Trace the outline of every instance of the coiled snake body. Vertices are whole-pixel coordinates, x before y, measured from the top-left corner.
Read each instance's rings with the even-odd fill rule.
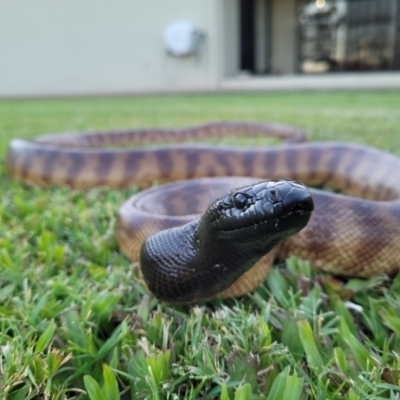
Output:
[[[7,164],[12,176],[27,183],[42,186],[58,184],[79,188],[98,186],[121,187],[135,184],[142,188],[154,182],[180,181],[142,191],[125,202],[119,209],[117,235],[121,249],[131,260],[138,260],[142,249],[141,269],[148,288],[159,298],[173,302],[189,302],[216,296],[237,296],[248,292],[262,282],[274,259],[295,255],[308,260],[316,267],[333,274],[362,277],[396,272],[400,265],[400,187],[399,182],[400,158],[370,147],[340,143],[291,143],[269,148],[240,148],[205,145],[186,145],[114,150],[104,148],[110,145],[142,144],[147,142],[182,141],[186,139],[257,133],[281,137],[293,142],[301,142],[305,135],[297,129],[274,124],[228,123],[224,122],[179,130],[141,130],[121,132],[51,135],[32,141],[16,139],[10,143]],[[210,226],[216,225],[215,211],[227,224],[248,224],[245,230],[236,226],[224,227],[224,235],[229,237],[229,246],[214,235]],[[313,186],[326,186],[343,191],[346,195],[310,189],[315,207],[310,220],[313,205],[308,190],[298,183],[284,181],[257,183],[262,179],[289,179]],[[186,224],[183,228],[162,232],[143,243],[150,235]],[[284,222],[289,215],[293,218],[290,223]],[[155,263],[159,269],[154,273]]]

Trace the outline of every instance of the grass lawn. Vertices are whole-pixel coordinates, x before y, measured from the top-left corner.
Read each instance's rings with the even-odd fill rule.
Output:
[[[400,276],[391,280],[382,276],[367,280],[339,281],[311,269],[305,261],[293,259],[273,271],[257,291],[241,299],[211,302],[193,307],[170,307],[149,296],[141,285],[138,272],[118,250],[114,232],[116,209],[136,189],[73,191],[63,188],[42,189],[27,187],[10,179],[4,166],[7,143],[13,137],[33,137],[42,133],[146,126],[169,127],[192,125],[214,120],[274,121],[296,125],[306,130],[310,140],[339,140],[369,144],[400,155],[400,91],[372,92],[353,92],[191,95],[84,99],[2,101],[0,105],[0,393],[1,399],[210,399],[232,400],[253,399],[400,399]]]

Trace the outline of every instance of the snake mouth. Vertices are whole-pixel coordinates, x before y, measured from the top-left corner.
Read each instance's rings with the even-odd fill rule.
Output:
[[[300,183],[294,181],[282,180],[273,180],[255,183],[256,184],[233,190],[226,195],[219,198],[210,209],[212,217],[212,226],[221,231],[227,233],[240,230],[249,230],[250,227],[256,229],[262,225],[270,232],[280,232],[286,229],[301,228],[305,226],[309,219],[314,208],[313,200],[307,187]]]

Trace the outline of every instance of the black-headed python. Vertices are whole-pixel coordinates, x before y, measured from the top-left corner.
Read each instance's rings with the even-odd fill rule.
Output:
[[[178,181],[142,191],[124,203],[118,213],[117,236],[122,251],[132,260],[139,260],[146,287],[157,297],[168,302],[192,302],[219,296],[238,296],[249,292],[262,282],[275,258],[285,259],[292,254],[308,260],[316,267],[333,274],[361,277],[397,272],[400,265],[400,158],[370,147],[340,143],[289,143],[268,148],[241,148],[206,145],[183,145],[112,149],[106,146],[122,146],[166,142],[181,142],[189,140],[256,133],[280,137],[289,142],[301,142],[305,138],[302,131],[282,125],[222,122],[177,130],[140,130],[79,134],[47,135],[32,141],[17,139],[11,140],[6,163],[12,175],[25,183],[42,186],[53,185],[67,185],[74,188],[86,188],[94,186],[125,187],[130,185],[149,186],[155,179],[159,182]],[[313,186],[324,186],[337,189],[346,195],[306,188],[298,182]]]

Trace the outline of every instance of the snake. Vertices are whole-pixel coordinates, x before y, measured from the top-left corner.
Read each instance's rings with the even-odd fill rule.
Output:
[[[400,264],[400,186],[399,182],[400,158],[387,152],[364,145],[340,142],[308,142],[302,129],[274,123],[229,122],[225,121],[178,129],[140,129],[52,134],[41,136],[33,140],[14,139],[10,142],[6,159],[7,168],[13,177],[27,184],[40,186],[65,185],[75,189],[86,189],[96,186],[114,188],[136,186],[141,189],[122,204],[117,215],[116,234],[121,251],[131,260],[139,262],[144,284],[153,295],[164,301],[174,303],[190,303],[220,297],[242,296],[250,292],[262,283],[275,261],[293,256],[306,260],[315,268],[333,275],[364,278],[385,274],[392,275],[398,271]],[[281,138],[284,142],[275,146],[244,147],[191,143],[201,139],[261,135]]]

